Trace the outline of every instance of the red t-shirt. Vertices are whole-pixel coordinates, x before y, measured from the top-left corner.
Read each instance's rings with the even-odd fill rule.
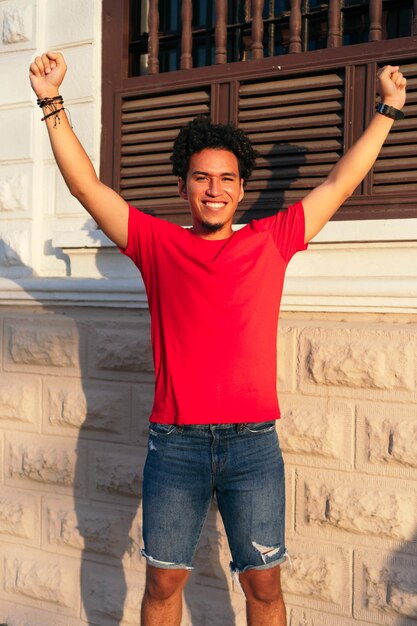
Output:
[[[148,297],[151,319],[151,333],[155,370],[155,399],[150,420],[170,424],[191,424],[257,422],[276,419],[280,417],[276,387],[276,346],[278,317],[285,270],[294,253],[307,247],[304,243],[305,224],[302,204],[298,203],[271,217],[253,221],[223,240],[207,240],[193,234],[190,230],[153,217],[130,206],[127,249],[122,252],[131,258],[142,274]]]

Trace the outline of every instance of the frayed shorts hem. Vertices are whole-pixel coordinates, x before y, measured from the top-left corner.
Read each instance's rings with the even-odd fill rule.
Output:
[[[141,550],[141,554],[151,566],[163,569],[183,569],[189,571],[193,570],[195,568],[184,563],[174,563],[158,560],[149,555],[146,554],[144,550]]]
[[[249,565],[241,569],[237,568],[232,561],[229,566],[232,575],[238,575],[250,570],[266,570],[282,564],[289,558],[288,552],[286,550],[283,555],[275,560],[269,561],[268,563],[264,563],[260,565],[255,566]]]

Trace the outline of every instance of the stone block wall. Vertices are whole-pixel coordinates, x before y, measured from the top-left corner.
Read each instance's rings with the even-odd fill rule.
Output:
[[[152,401],[152,371],[147,310],[2,306],[0,310],[0,419],[1,427],[0,444],[0,621],[12,626],[138,626],[145,565],[141,555],[141,475],[147,447],[147,421]],[[287,541],[291,561],[282,568],[289,626],[412,626],[417,623],[417,389],[416,385],[417,317],[306,315],[285,313],[281,322],[279,337],[279,388],[283,417],[277,427],[286,462],[287,482]],[[245,626],[244,598],[232,582],[228,570],[230,556],[221,520],[212,506],[196,555],[195,568],[185,594],[183,626]]]

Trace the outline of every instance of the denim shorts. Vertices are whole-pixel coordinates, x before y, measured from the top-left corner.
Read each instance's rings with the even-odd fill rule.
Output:
[[[258,423],[179,426],[154,423],[150,424],[148,453],[144,471],[143,494],[143,527],[144,549],[142,553],[151,565],[163,568],[192,569],[193,559],[205,519],[214,495],[224,524],[232,557],[231,571],[236,574],[251,569],[267,569],[282,563],[286,558],[284,530],[285,526],[285,494],[284,467],[274,421]]]

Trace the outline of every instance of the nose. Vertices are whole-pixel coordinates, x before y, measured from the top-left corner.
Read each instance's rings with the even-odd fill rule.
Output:
[[[210,178],[208,187],[207,192],[210,196],[215,196],[220,195],[221,191],[219,182],[217,178]]]

